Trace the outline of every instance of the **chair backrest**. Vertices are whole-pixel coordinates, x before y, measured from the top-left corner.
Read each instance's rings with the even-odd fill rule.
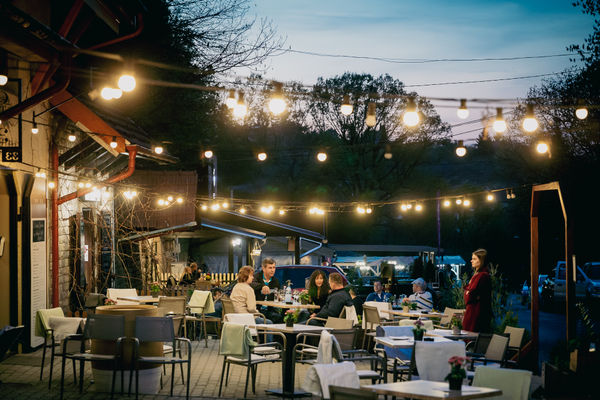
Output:
[[[448,363],[448,359],[453,356],[465,357],[466,353],[465,348],[465,343],[462,341],[433,342],[423,341],[416,341],[414,349],[414,357],[419,375],[420,379],[434,381],[444,381],[445,377],[450,372],[450,366]]]
[[[135,337],[141,342],[173,342],[174,338],[174,332],[173,319],[168,317],[155,317],[137,316],[135,320]]]
[[[159,296],[158,303],[158,310],[159,316],[164,316],[168,314],[174,314],[181,315],[185,314],[186,300],[185,296]]]
[[[223,317],[227,314],[234,313],[234,309],[233,304],[230,298],[223,296],[224,297],[221,297],[222,306],[223,306],[222,311]]]
[[[210,282],[209,281],[197,280],[195,283],[196,290],[197,289],[203,291],[210,291],[212,288],[212,286]]]
[[[485,354],[485,351],[486,352],[492,337],[492,333],[479,333],[475,341],[473,342],[474,344],[472,348],[470,346],[469,351],[470,351],[477,354]]]
[[[87,339],[115,340],[121,337],[125,336],[125,317],[122,315],[95,314],[91,315],[88,315],[84,330],[84,337]]]
[[[391,309],[391,303],[386,302],[368,301],[363,304],[363,309],[365,305],[368,306],[377,308],[380,320],[381,319],[385,319],[390,317],[390,314],[386,313],[385,310],[387,310]]]
[[[403,319],[399,321],[399,326],[409,326],[413,327],[415,323],[418,320],[408,319]],[[421,320],[422,324],[423,322],[423,327],[427,330],[433,330],[434,328],[433,321],[429,320]]]
[[[527,400],[529,396],[532,374],[532,372],[526,370],[501,368],[486,366],[477,366],[473,380],[473,386],[477,386],[493,388],[502,390],[502,395],[493,398],[501,400]]]
[[[510,335],[509,343],[508,346],[512,348],[519,349],[521,348],[524,336],[525,328],[521,328],[509,326],[506,326],[504,333]]]
[[[118,300],[117,297],[127,297],[138,296],[137,290],[133,288],[127,288],[123,289],[117,288],[107,288],[107,297],[115,301],[119,305],[136,305],[140,303],[134,301]]]
[[[339,317],[348,320],[352,321],[353,325],[358,325],[358,317],[354,305],[350,305],[352,306],[344,306],[344,307],[341,312]]]
[[[101,293],[89,293],[85,298],[85,303],[84,305],[87,310],[87,312],[95,312],[96,307],[104,305],[104,300],[106,299],[106,295],[105,295]]]
[[[485,358],[489,360],[504,361],[509,340],[509,337],[501,335],[493,334],[487,349],[485,353]]]
[[[337,341],[341,350],[341,351],[354,350],[355,341],[357,330],[350,328],[348,329],[335,329],[331,331],[331,333]]]
[[[378,397],[377,393],[367,390],[338,386],[330,385],[329,388],[330,400],[376,400]]]
[[[46,336],[46,330],[50,329],[49,322],[49,317],[64,317],[64,311],[59,307],[49,309],[42,309],[38,310],[36,314],[36,318],[35,335],[41,337]]]
[[[212,295],[210,291],[194,290],[192,295],[189,301],[188,305],[192,313],[207,313],[214,312],[214,306],[212,302]],[[213,309],[206,309],[211,307]]]
[[[224,321],[248,326],[249,325],[255,325],[255,319],[253,314],[245,313],[230,313],[224,315]],[[257,330],[251,327],[250,329],[252,336],[257,336]]]
[[[375,329],[380,323],[379,311],[376,307],[368,305],[366,302],[363,306],[363,310],[365,326],[368,329]]]
[[[304,389],[309,391],[316,396],[320,396],[324,399],[330,399],[329,389],[330,385],[350,387],[356,389],[360,388],[360,382],[355,364],[352,362],[345,361],[337,364],[314,364],[308,369],[303,386]]]
[[[458,314],[460,315],[464,314],[465,310],[466,309],[456,309],[448,307],[446,307],[444,311],[444,315],[441,317],[440,321],[440,325],[449,325],[451,321],[451,319],[454,314]]]
[[[351,320],[341,318],[329,317],[328,318],[325,327],[335,329],[351,329],[353,325],[353,321]]]

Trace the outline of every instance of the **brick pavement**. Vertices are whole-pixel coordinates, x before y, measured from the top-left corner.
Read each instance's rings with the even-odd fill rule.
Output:
[[[29,400],[46,399],[59,399],[61,359],[55,358],[52,388],[49,392],[47,387],[49,370],[49,358],[47,353],[43,382],[39,378],[42,350],[31,353],[13,355],[0,363],[0,399],[25,399]],[[204,348],[204,342],[193,341],[193,348],[190,393],[192,398],[212,399],[217,398],[223,357],[218,356],[218,340],[209,339],[208,348]],[[265,363],[258,366],[256,388],[256,395],[252,394],[250,382],[247,397],[261,399],[276,398],[265,394],[264,389],[281,387],[281,363]],[[95,391],[94,383],[90,383],[91,375],[90,364],[86,363],[83,394],[79,394],[78,389],[73,383],[72,367],[68,364],[65,370],[65,400],[96,400],[109,398],[109,393],[100,393]],[[245,379],[245,368],[233,365],[230,370],[229,385],[223,388],[221,398],[243,398]],[[141,400],[170,399],[185,399],[185,385],[181,384],[180,372],[176,368],[174,396],[169,398],[170,382],[170,368],[167,368],[167,374],[163,376],[164,388],[155,395],[139,395]],[[308,367],[304,365],[298,365],[296,371],[296,388],[300,386]],[[115,398],[128,398],[126,394]]]

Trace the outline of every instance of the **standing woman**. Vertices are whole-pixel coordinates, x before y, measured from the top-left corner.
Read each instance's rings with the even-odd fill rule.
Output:
[[[317,269],[310,276],[308,293],[310,297],[310,302],[321,307],[322,308],[325,304],[328,296],[330,292],[330,288],[328,283],[328,279],[324,271]]]
[[[491,332],[491,320],[492,316],[491,301],[491,279],[487,265],[487,251],[484,249],[478,249],[472,253],[471,263],[475,273],[471,278],[468,284],[464,289],[464,299],[466,307],[465,313],[463,319],[463,329],[475,332]]]

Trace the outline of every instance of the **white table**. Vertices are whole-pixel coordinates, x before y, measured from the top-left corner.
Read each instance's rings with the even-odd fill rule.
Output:
[[[384,384],[368,385],[361,387],[364,389],[370,390],[379,394],[416,399],[429,400],[446,399],[461,400],[481,398],[497,396],[502,394],[501,390],[492,388],[469,386],[463,385],[461,391],[449,391],[449,386],[448,382],[438,382],[423,380],[416,380],[414,381],[407,381]]]
[[[258,305],[272,307],[286,309],[317,309],[321,307],[313,304],[303,304],[296,302],[289,304],[284,302],[266,301],[256,301],[257,306]]]
[[[478,333],[464,330],[461,330],[459,334],[455,334],[451,329],[434,329],[432,330],[426,331],[425,336],[439,336],[454,340],[473,340],[478,337]]]
[[[412,311],[406,312],[402,310],[396,310],[391,309],[387,310],[383,310],[381,311],[392,315],[396,315],[411,318],[409,317],[422,318],[441,318],[445,314],[437,312],[430,312]]]
[[[374,337],[375,342],[391,348],[412,348],[414,344],[414,338],[407,336],[386,336],[382,337]],[[449,342],[453,340],[451,340],[440,336],[432,337],[433,342]]]

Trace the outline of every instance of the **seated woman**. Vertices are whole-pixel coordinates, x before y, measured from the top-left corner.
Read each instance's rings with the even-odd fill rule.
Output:
[[[179,284],[185,285],[189,285],[194,283],[193,274],[192,269],[188,266],[186,266],[182,275],[180,279],[179,280]]]
[[[254,291],[250,285],[252,282],[254,277],[253,273],[254,271],[252,267],[248,266],[243,266],[238,273],[238,282],[234,287],[231,293],[230,298],[234,308],[234,313],[251,313],[249,314],[257,313],[256,304],[256,299]],[[270,324],[273,322],[269,320],[263,321],[262,317],[255,317],[255,323],[265,323]]]
[[[310,298],[310,302],[323,308],[327,300],[327,298],[331,290],[329,286],[328,279],[324,271],[316,269],[310,276],[308,292]]]

